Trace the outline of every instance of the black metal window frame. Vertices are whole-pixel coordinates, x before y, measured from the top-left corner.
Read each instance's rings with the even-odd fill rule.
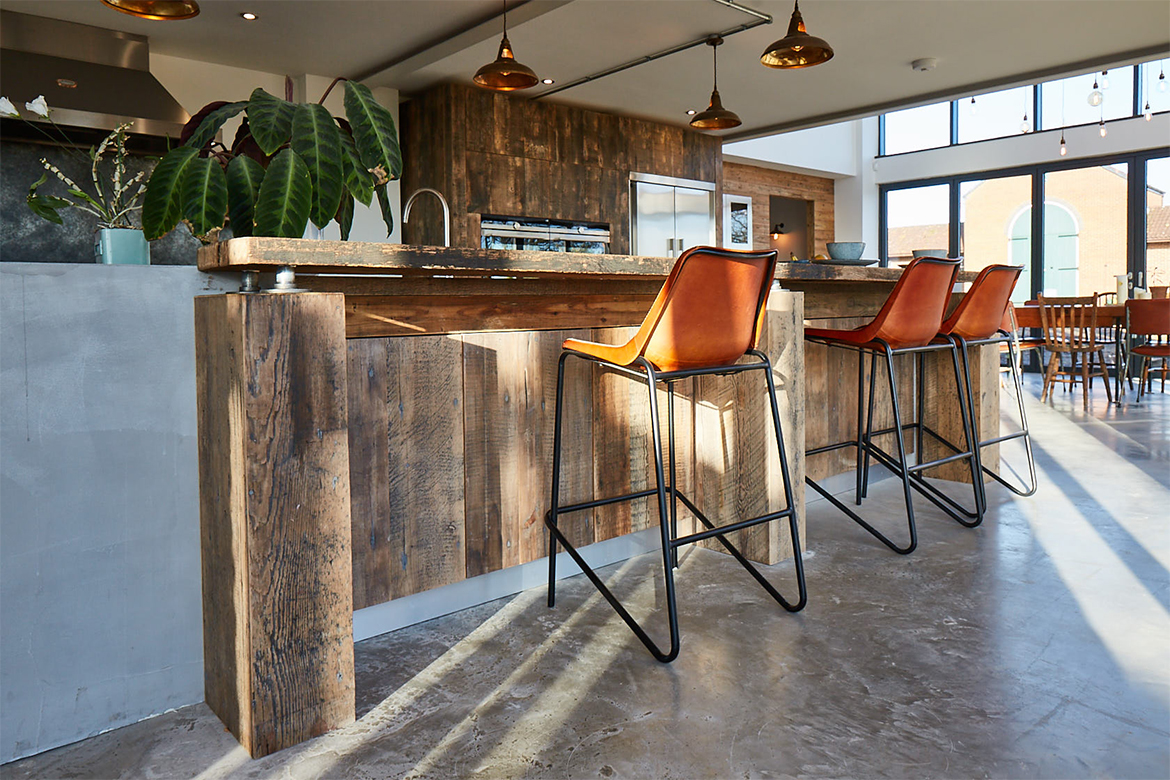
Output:
[[[948,176],[919,179],[879,185],[879,257],[881,267],[889,267],[888,244],[888,212],[887,197],[890,192],[930,186],[949,185],[948,251],[950,256],[957,257],[960,251],[960,193],[962,183],[1026,175],[1031,177],[1031,264],[1032,298],[1043,290],[1044,240],[1044,209],[1034,207],[1045,202],[1045,174],[1061,171],[1124,164],[1128,165],[1127,224],[1126,238],[1127,254],[1127,272],[1131,274],[1131,287],[1138,282],[1145,284],[1146,260],[1146,215],[1147,163],[1151,160],[1170,157],[1170,147],[1159,147],[1133,152],[1072,160],[1064,160],[1017,167],[970,172]]]
[[[886,153],[887,142],[886,117],[888,111],[878,116],[878,158],[890,157],[958,146],[965,146],[1016,137],[1016,134],[997,136],[975,141],[959,142],[959,124],[960,102],[979,96],[975,94],[956,98],[952,100],[926,104],[933,105],[949,102],[949,143],[941,146],[934,146],[891,154]],[[1143,69],[1160,60],[1156,59],[1149,61],[1107,70],[1133,69],[1131,114],[1106,121],[1111,122],[1142,117],[1144,105],[1141,86]],[[1032,94],[1032,132],[1048,132],[1095,125],[1096,122],[1063,125],[1045,126],[1042,120],[1042,89],[1044,82],[1031,84]],[[1155,116],[1170,113],[1167,109],[1154,113]],[[1090,73],[1099,73],[1104,71],[1090,71]],[[1057,82],[1063,79],[1052,79]],[[986,94],[999,90],[992,90]],[[919,108],[925,106],[913,106]]]

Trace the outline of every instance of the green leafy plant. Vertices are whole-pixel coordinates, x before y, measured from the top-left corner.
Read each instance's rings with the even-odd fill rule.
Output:
[[[46,171],[30,187],[25,201],[33,213],[54,224],[64,224],[60,210],[74,208],[92,214],[102,228],[134,228],[129,216],[139,209],[147,185],[140,183],[146,172],[128,177],[126,141],[129,124],[121,124],[97,146],[84,151],[78,150],[68,136],[51,118],[51,110],[42,95],[25,105],[25,109],[39,119],[33,123],[24,118],[7,97],[0,97],[0,115],[25,120],[90,168],[89,192],[44,157],[39,160]],[[51,173],[65,190],[65,197],[43,194],[39,190],[49,179]],[[42,119],[57,136],[42,127]]]
[[[345,79],[345,118],[331,116],[323,104],[338,79],[317,104],[299,104],[279,99],[257,87],[246,102],[213,102],[198,112],[185,126],[178,146],[163,157],[147,183],[142,218],[147,239],[162,237],[184,219],[196,236],[208,241],[228,223],[234,236],[302,237],[310,221],[320,229],[337,220],[343,240],[349,239],[356,201],[370,207],[376,195],[389,236],[394,225],[386,184],[401,175],[401,154],[391,112],[376,101],[367,86]],[[243,112],[246,116],[229,149],[214,139],[224,123]]]

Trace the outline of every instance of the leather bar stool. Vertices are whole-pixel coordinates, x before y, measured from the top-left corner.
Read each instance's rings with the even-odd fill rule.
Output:
[[[673,571],[680,546],[715,537],[783,608],[793,613],[803,608],[807,600],[796,513],[771,365],[768,356],[757,348],[765,316],[766,299],[776,270],[777,252],[734,251],[709,247],[693,247],[680,256],[637,332],[628,343],[618,346],[569,339],[564,342],[558,368],[551,502],[545,521],[550,532],[548,606],[554,607],[557,544],[561,544],[655,658],[668,663],[678,656],[680,644]],[[674,384],[681,379],[704,375],[726,375],[754,371],[764,372],[785,494],[785,509],[717,527],[678,488],[674,471]],[[652,489],[564,506],[559,505],[559,487],[565,362],[571,358],[592,362],[642,383],[648,389],[656,484]],[[670,641],[669,650],[662,651],[593,570],[557,526],[559,515],[651,496],[657,496]],[[786,600],[724,534],[782,518],[789,521],[798,593],[796,602]],[[667,390],[671,476],[666,482],[656,389],[661,382]],[[677,534],[677,502],[681,502],[707,529],[679,538]],[[747,355],[751,362],[738,362]]]
[[[951,340],[958,349],[964,376],[965,405],[970,415],[970,429],[978,433],[968,348],[994,344],[1008,350],[1009,366],[1016,394],[1021,424],[1021,431],[979,440],[977,454],[985,447],[1019,438],[1023,439],[1027,456],[1029,479],[1022,487],[1011,484],[999,474],[979,464],[981,471],[990,476],[1019,496],[1032,496],[1036,490],[1036,472],[1025,408],[1020,370],[1019,345],[1015,331],[1010,298],[1024,266],[992,265],[982,270],[951,316],[946,319],[940,329],[940,335]],[[986,509],[986,494],[981,494],[982,506]],[[954,452],[959,450],[951,442],[945,442]]]
[[[955,392],[968,450],[927,462],[911,465],[906,451],[905,430],[917,432],[917,458],[921,458],[925,432],[938,436],[923,424],[924,398],[922,376],[924,357],[917,359],[919,373],[916,420],[903,424],[897,389],[899,385],[894,358],[903,355],[923,355],[930,352],[950,352],[957,389],[963,384],[958,354],[953,342],[938,336],[958,271],[959,259],[917,258],[907,266],[881,310],[869,324],[850,330],[805,328],[806,341],[858,352],[857,438],[806,450],[806,457],[850,447],[857,448],[855,503],[860,505],[867,492],[870,457],[899,477],[902,481],[909,536],[908,543],[900,546],[848,507],[815,480],[806,475],[806,483],[894,552],[909,555],[918,545],[911,490],[918,491],[959,523],[971,527],[981,523],[983,510],[979,462],[963,391]],[[967,510],[925,481],[921,472],[940,464],[968,460],[972,475],[975,510]],[[890,428],[873,431],[877,358],[885,358],[894,423]],[[896,457],[876,445],[874,437],[890,434],[896,439]],[[867,354],[871,357],[868,405],[861,404],[865,389],[864,359]]]

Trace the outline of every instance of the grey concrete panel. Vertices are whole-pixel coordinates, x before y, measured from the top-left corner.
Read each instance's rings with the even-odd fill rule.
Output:
[[[200,273],[193,268],[0,263],[0,616],[0,762],[41,751],[203,699],[193,315],[193,296],[235,288],[235,281]]]

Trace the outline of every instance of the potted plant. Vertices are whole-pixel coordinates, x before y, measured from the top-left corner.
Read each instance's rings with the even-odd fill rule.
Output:
[[[27,111],[47,122],[59,137],[46,132],[39,122],[28,122],[43,132],[51,140],[74,153],[90,170],[90,182],[80,185],[58,167],[42,157],[40,161],[46,172],[30,186],[26,199],[29,208],[40,217],[56,224],[64,224],[59,211],[68,208],[75,208],[93,215],[98,221],[94,252],[99,262],[110,264],[149,264],[149,247],[140,228],[132,223],[131,216],[140,209],[146,186],[142,181],[145,171],[128,177],[126,143],[128,124],[120,125],[97,146],[80,153],[64,132],[52,121],[50,109],[42,95],[24,105]],[[39,190],[49,181],[49,173],[65,190],[64,197],[44,194]],[[24,119],[9,99],[3,96],[0,100],[0,115]]]
[[[227,223],[233,236],[302,237],[310,221],[320,229],[337,220],[344,241],[349,237],[356,201],[369,207],[376,196],[389,236],[394,224],[386,185],[401,174],[401,155],[391,112],[376,102],[368,86],[345,79],[345,118],[332,117],[322,103],[340,79],[334,81],[318,103],[300,104],[282,100],[257,87],[247,101],[209,103],[184,126],[179,146],[164,155],[147,183],[142,219],[147,238],[154,239],[166,234],[182,220],[204,241],[214,240]],[[246,116],[229,148],[214,139],[225,122],[243,112]]]

